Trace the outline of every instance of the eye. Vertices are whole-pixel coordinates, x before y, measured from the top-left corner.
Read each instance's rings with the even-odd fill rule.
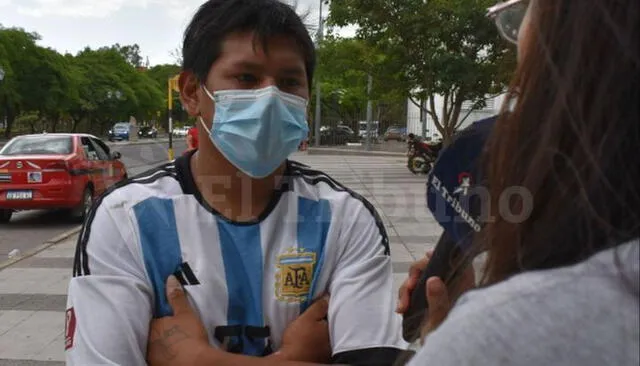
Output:
[[[278,84],[282,87],[289,88],[297,87],[301,85],[302,84],[300,80],[296,78],[283,78],[285,79],[281,79]]]
[[[249,84],[257,83],[258,79],[255,75],[246,73],[244,73],[236,76],[236,78],[240,83]]]

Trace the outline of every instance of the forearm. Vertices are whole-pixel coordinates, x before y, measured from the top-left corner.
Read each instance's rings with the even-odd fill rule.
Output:
[[[195,366],[227,366],[225,365],[236,366],[242,365],[251,366],[270,366],[274,365],[295,366],[305,366],[322,365],[322,364],[293,361],[289,361],[283,355],[276,353],[266,357],[261,358],[235,354],[224,352],[213,348],[209,348],[200,353]]]

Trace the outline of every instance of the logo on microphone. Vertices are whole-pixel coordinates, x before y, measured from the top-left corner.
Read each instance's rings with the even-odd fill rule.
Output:
[[[458,187],[454,189],[453,194],[456,195],[463,196],[467,196],[471,187],[471,177],[470,173],[464,172],[459,174],[458,181]]]

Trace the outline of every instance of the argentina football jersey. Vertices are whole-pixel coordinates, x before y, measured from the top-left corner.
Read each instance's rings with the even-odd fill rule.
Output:
[[[287,162],[286,173],[269,206],[260,217],[251,222],[234,222],[226,219],[206,203],[195,186],[188,155],[133,179],[112,190],[97,203],[79,238],[73,277],[70,284],[67,308],[73,311],[77,323],[74,345],[67,353],[74,364],[90,364],[102,359],[96,349],[109,350],[111,363],[125,365],[144,365],[150,319],[172,315],[164,290],[166,279],[173,273],[183,285],[190,301],[206,328],[210,344],[235,353],[253,356],[269,355],[280,347],[284,330],[319,296],[330,292],[328,323],[334,356],[365,349],[396,350],[404,348],[392,289],[392,270],[387,233],[375,210],[366,200],[323,173],[292,161]],[[98,340],[93,330],[97,327],[105,329]]]

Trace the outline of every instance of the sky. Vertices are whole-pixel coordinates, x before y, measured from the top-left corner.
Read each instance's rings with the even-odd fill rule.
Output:
[[[40,46],[50,47],[62,53],[68,52],[74,54],[86,47],[97,48],[118,43],[125,45],[138,43],[143,57],[148,57],[151,66],[166,63],[174,63],[176,59],[170,54],[180,47],[183,32],[191,17],[204,0],[0,0],[0,24],[4,27],[19,27],[31,32],[37,32],[41,37]],[[310,12],[307,22],[314,33],[318,23],[318,12],[319,0],[297,0],[299,13]],[[342,36],[350,36],[354,34],[353,29],[346,29],[339,32]],[[323,14],[327,15],[326,5]]]

